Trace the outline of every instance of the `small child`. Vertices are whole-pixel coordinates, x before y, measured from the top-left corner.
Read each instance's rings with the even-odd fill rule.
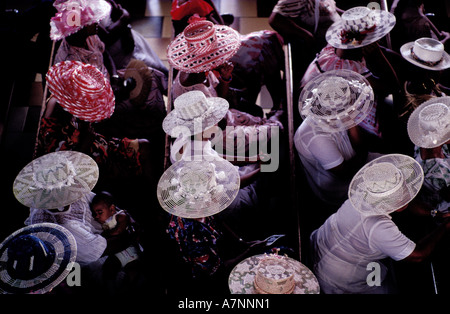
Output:
[[[130,215],[124,210],[119,209],[114,203],[114,198],[109,192],[103,191],[95,195],[91,202],[91,209],[94,219],[102,225],[103,231],[102,235],[108,240],[108,247],[105,253],[109,256],[105,261],[103,268],[104,278],[112,280],[122,268],[126,271],[132,266],[133,262],[137,260],[142,249],[138,242],[137,236],[136,223]]]

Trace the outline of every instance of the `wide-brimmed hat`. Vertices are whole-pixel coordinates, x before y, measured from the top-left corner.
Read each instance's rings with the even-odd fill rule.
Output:
[[[387,215],[407,205],[418,193],[422,185],[424,178],[423,170],[419,163],[409,156],[398,154],[389,154],[377,158],[363,166],[356,174],[353,178],[349,186],[349,199],[355,209],[366,215]]]
[[[137,105],[143,105],[147,99],[152,87],[152,70],[148,67],[144,61],[136,59],[132,59],[127,66],[124,73],[124,80],[131,78],[135,81],[135,86],[130,92],[129,98],[131,102]]]
[[[174,109],[164,118],[162,126],[164,131],[168,134],[177,137],[181,132],[186,135],[195,135],[217,124],[226,114],[229,108],[229,104],[226,99],[218,97],[206,97],[202,91],[189,91],[177,97],[174,101]]]
[[[326,39],[329,44],[335,48],[350,49],[359,48],[370,44],[377,41],[389,33],[395,25],[396,19],[393,14],[384,10],[370,9],[368,7],[358,6],[347,10],[340,16],[342,17],[330,26],[326,33]]]
[[[173,215],[185,218],[201,218],[210,216],[218,213],[228,207],[236,197],[240,186],[240,178],[237,168],[228,161],[221,158],[214,158],[209,161],[202,158],[198,161],[195,155],[191,161],[180,160],[174,163],[164,172],[159,181],[157,188],[157,197],[163,209]]]
[[[196,20],[188,25],[168,46],[167,51],[168,62],[176,69],[183,72],[194,73],[206,72],[219,66],[227,61],[236,53],[240,46],[240,37],[239,33],[230,27],[223,25],[217,25],[205,20]]]
[[[50,25],[50,38],[53,40],[59,40],[75,33],[85,26],[97,23],[106,17],[110,15],[111,10],[111,6],[106,0],[56,0],[53,5],[58,11],[55,16],[51,18]]]
[[[361,75],[354,71],[341,69],[329,71],[320,74],[312,79],[306,84],[301,93],[299,99],[299,111],[303,119],[309,117],[324,130],[331,132],[337,132],[345,130],[357,125],[364,120],[374,105],[374,95],[373,90],[369,82]]]
[[[77,118],[90,122],[97,122],[108,118],[113,114],[115,106],[115,97],[109,81],[95,66],[77,61],[63,61],[51,67],[47,73],[46,77],[49,90],[63,108]]]
[[[16,198],[19,202],[28,207],[40,209],[57,209],[73,203],[92,190],[98,180],[99,174],[99,169],[97,163],[90,157],[84,153],[73,151],[59,151],[44,155],[31,161],[18,174],[13,183],[13,191]]]
[[[444,50],[444,46],[441,42],[437,40],[432,38],[428,38],[424,37],[416,40],[412,42],[409,42],[401,46],[400,51],[402,55],[406,60],[415,65],[422,68],[429,70],[438,71],[446,69],[450,67],[450,55]]]
[[[408,134],[412,142],[416,145],[423,148],[433,148],[442,145],[450,140],[450,99],[449,95],[444,97],[436,97],[424,102],[412,112],[408,120],[407,128]]]
[[[231,294],[258,294],[254,283],[257,269],[263,259],[267,258],[267,254],[259,254],[261,255],[256,255],[246,258],[234,267],[229,276],[228,283]],[[292,292],[294,294],[320,294],[320,287],[316,277],[314,275],[310,269],[298,261],[289,257],[283,257],[287,263],[289,263],[294,271],[294,276],[295,286]]]
[[[41,223],[32,225],[19,229],[6,238],[0,245],[0,293],[7,294],[43,294],[48,292],[64,280],[72,268],[76,258],[77,252],[76,240],[72,234],[65,228],[59,225],[51,223]]]

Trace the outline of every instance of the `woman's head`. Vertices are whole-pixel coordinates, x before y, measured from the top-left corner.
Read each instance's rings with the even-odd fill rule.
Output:
[[[92,200],[90,205],[93,217],[98,223],[103,223],[116,212],[116,207],[114,203],[114,199],[111,193],[103,191],[96,194]]]
[[[200,19],[196,19],[189,24],[168,46],[167,51],[168,62],[177,70],[188,73],[194,73],[205,72],[216,68],[230,59],[236,53],[240,46],[240,34],[230,27],[222,25],[216,25],[209,21]]]

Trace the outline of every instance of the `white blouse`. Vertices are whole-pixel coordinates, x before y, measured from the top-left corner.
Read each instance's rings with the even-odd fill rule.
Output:
[[[79,200],[71,204],[68,210],[60,212],[52,212],[48,210],[30,208],[30,215],[25,221],[25,225],[29,225],[38,223],[47,222],[58,224],[64,227],[70,231],[76,239],[77,247],[77,253],[76,262],[81,263],[88,263],[96,261],[101,257],[107,246],[107,242],[105,238],[101,236],[102,228],[100,224],[94,220],[90,208],[90,202],[95,194],[91,192]]]

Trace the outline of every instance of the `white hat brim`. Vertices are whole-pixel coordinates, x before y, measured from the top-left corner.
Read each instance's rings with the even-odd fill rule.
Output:
[[[405,59],[409,62],[421,68],[434,71],[438,71],[450,68],[450,55],[446,52],[444,50],[442,60],[437,64],[433,66],[427,65],[418,61],[418,60],[414,59],[411,53],[411,49],[414,45],[414,42],[410,42],[401,46],[400,50],[401,54],[403,57]]]
[[[165,133],[173,137],[177,137],[180,135],[179,132],[184,132],[189,133],[183,135],[194,135],[202,132],[213,126],[223,119],[227,112],[229,108],[229,104],[227,100],[223,98],[219,97],[207,97],[207,101],[209,106],[208,110],[201,118],[201,125],[196,125],[198,122],[198,120],[184,120],[180,118],[176,108],[167,114],[167,115],[163,121],[162,126]]]
[[[377,41],[387,35],[393,28],[395,26],[396,20],[395,16],[391,13],[383,10],[372,10],[375,12],[371,13],[376,15],[376,27],[374,31],[367,34],[363,40],[359,43],[342,43],[341,39],[340,34],[343,29],[343,20],[341,19],[332,24],[328,29],[326,33],[326,41],[332,46],[336,48],[345,49],[351,49],[360,48],[368,45],[372,43]]]
[[[423,170],[420,164],[413,158],[409,156],[400,154],[388,154],[377,158],[366,164],[355,174],[349,186],[348,193],[349,200],[355,209],[365,215],[387,215],[407,205],[417,194],[420,190],[422,186],[424,178]],[[403,178],[403,185],[394,193],[380,197],[372,197],[368,191],[364,182],[364,174],[367,169],[377,163],[391,163],[402,172]]]
[[[25,206],[38,209],[56,209],[73,203],[92,190],[96,184],[99,176],[99,168],[94,159],[83,153],[75,151],[59,151],[44,155],[33,160],[22,169],[16,177],[13,183],[13,192],[17,200]],[[35,169],[43,167],[42,164],[44,160],[51,160],[57,156],[62,156],[71,162],[75,170],[74,181],[69,185],[62,186],[58,188],[47,188],[37,185],[34,177]]]
[[[362,122],[372,109],[374,102],[374,94],[371,86],[367,79],[355,71],[344,69],[333,70],[322,73],[310,80],[305,86],[300,94],[298,108],[303,119],[309,117],[319,126],[323,129],[329,132],[338,132],[346,130],[357,125]],[[352,113],[341,117],[335,116],[327,116],[316,114],[311,110],[317,101],[317,90],[320,83],[333,77],[339,77],[347,80],[351,91],[352,98],[347,107],[355,107]],[[341,110],[347,113],[348,111]]]
[[[426,148],[432,148],[437,147],[449,141],[450,139],[450,128],[441,134],[439,138],[434,138],[433,144],[427,141],[424,134],[420,132],[419,116],[421,111],[428,106],[437,103],[441,103],[446,105],[450,110],[450,96],[443,97],[436,97],[428,100],[423,103],[412,112],[408,120],[407,127],[408,134],[410,139],[412,143],[419,147]]]
[[[210,200],[202,200],[202,199],[191,201],[183,197],[177,197],[176,194],[180,188],[177,182],[178,178],[178,171],[184,167],[189,167],[189,163],[204,162],[204,156],[193,156],[191,161],[180,160],[171,165],[163,174],[158,182],[157,191],[157,198],[162,208],[169,213],[179,217],[193,219],[207,217],[218,213],[225,209],[231,204],[238,194],[240,186],[240,177],[237,168],[228,161],[219,157],[215,157],[207,161],[214,164],[216,174],[224,171],[225,177],[221,178],[216,178],[217,185],[222,185],[223,189],[212,193]],[[196,160],[200,157],[201,161]]]

